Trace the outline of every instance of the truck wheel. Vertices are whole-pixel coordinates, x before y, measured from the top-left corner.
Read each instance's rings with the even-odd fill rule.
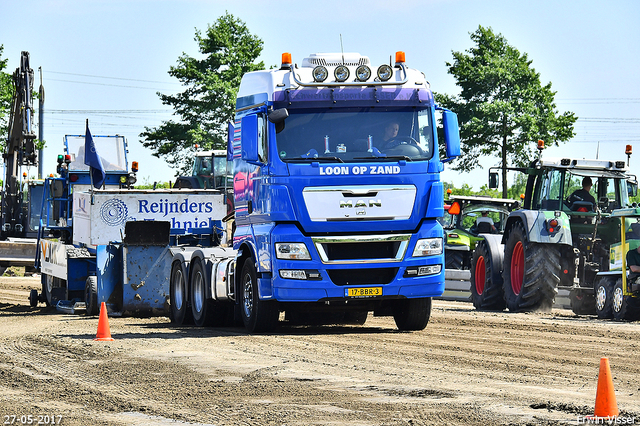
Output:
[[[46,306],[53,306],[52,299],[52,293],[55,279],[52,275],[42,274],[41,278],[42,282],[42,292],[44,296]]]
[[[258,285],[256,269],[252,258],[246,259],[242,268],[239,293],[241,310],[241,316],[246,329],[251,333],[256,332],[265,332],[273,330],[277,325],[279,317],[279,308],[276,301],[266,301],[260,300],[258,290]]]
[[[449,250],[445,250],[445,269],[451,269],[464,270],[464,258],[463,254],[457,251]]]
[[[357,325],[361,326],[365,324],[368,315],[368,311],[348,311],[344,313],[344,318],[343,323],[347,325]]]
[[[226,316],[226,305],[206,298],[206,289],[208,282],[201,259],[193,259],[191,262],[192,273],[191,271],[190,294],[191,308],[194,324],[197,326],[208,326],[219,327],[224,325],[224,320]]]
[[[170,278],[170,318],[172,323],[179,326],[185,324],[193,324],[193,319],[191,309],[188,302],[188,295],[186,281],[180,262],[175,262],[172,266]]]
[[[55,306],[59,300],[63,300],[67,298],[66,285],[66,281],[56,277],[49,275],[44,274],[41,276],[42,286],[42,292],[44,296],[45,302],[47,306]]]
[[[609,278],[605,277],[601,277],[595,284],[595,308],[598,318],[603,319],[609,319],[613,317],[612,298],[613,284]]]
[[[571,289],[569,294],[570,298],[570,303],[572,311],[577,315],[596,315],[595,295],[586,293],[582,290],[576,289]]]
[[[97,276],[89,276],[85,283],[85,297],[86,315],[90,316],[94,316],[99,314],[98,302],[97,293]]]
[[[477,245],[474,251],[471,266],[471,284],[470,288],[474,307],[479,310],[501,311],[505,308],[505,304],[502,285],[502,277],[500,274],[500,265],[493,265],[493,257],[487,244],[486,241],[480,241]]]
[[[430,298],[416,298],[414,299],[405,299],[396,301],[393,313],[394,320],[399,330],[411,331],[418,330],[422,330],[427,326],[430,316],[432,303]]]
[[[544,310],[551,310],[560,280],[560,252],[554,245],[528,242],[526,231],[521,223],[516,223],[511,230],[505,246],[503,278],[503,286],[506,304],[509,310],[513,312]]]
[[[615,320],[621,321],[625,320],[632,321],[639,319],[640,313],[639,311],[640,303],[631,296],[625,296],[623,292],[622,279],[618,279],[615,284],[612,294],[612,304],[613,316]]]

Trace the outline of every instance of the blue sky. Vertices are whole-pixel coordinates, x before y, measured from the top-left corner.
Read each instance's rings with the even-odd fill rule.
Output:
[[[521,52],[527,53],[543,84],[552,83],[559,112],[572,111],[579,117],[574,140],[544,153],[549,156],[595,157],[598,147],[600,158],[624,159],[624,145],[634,143],[640,156],[640,2],[633,0],[589,1],[405,0],[401,2],[373,0],[278,1],[158,0],[26,0],[2,2],[0,44],[4,45],[3,58],[8,59],[8,73],[19,65],[20,51],[30,51],[32,69],[42,68],[46,93],[45,104],[44,137],[47,142],[44,161],[45,174],[55,171],[55,156],[61,152],[64,134],[82,134],[87,117],[93,134],[122,134],[129,140],[129,159],[140,161],[139,181],[167,181],[175,172],[143,148],[138,136],[145,126],[154,127],[171,117],[171,111],[161,103],[155,92],[176,93],[182,87],[166,73],[182,53],[198,56],[194,29],[204,30],[226,11],[245,21],[251,32],[265,41],[261,58],[267,66],[279,64],[282,51],[291,52],[297,64],[309,53],[339,51],[341,34],[345,50],[369,56],[373,64],[385,63],[398,50],[406,51],[407,65],[423,71],[435,92],[455,94],[459,91],[445,63],[452,60],[452,51],[463,51],[473,46],[468,35],[482,25],[491,27]],[[466,183],[477,189],[487,182],[487,167],[497,164],[498,157],[482,159],[485,169],[466,174],[446,170],[442,178],[459,186]],[[640,161],[631,161],[632,172]]]

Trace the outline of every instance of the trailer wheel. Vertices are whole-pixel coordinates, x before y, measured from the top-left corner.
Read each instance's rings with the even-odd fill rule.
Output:
[[[609,319],[613,317],[612,299],[613,283],[608,277],[602,277],[595,283],[595,308],[598,318],[603,319]]]
[[[29,297],[30,307],[33,308],[37,307],[38,302],[39,300],[38,291],[34,289],[31,289]]]
[[[242,268],[239,296],[240,296],[241,316],[246,329],[250,332],[265,332],[273,330],[277,325],[279,317],[279,308],[276,301],[268,301],[260,300],[258,290],[258,283],[256,269],[252,258],[246,259]]]
[[[464,270],[464,257],[462,253],[458,251],[452,250],[445,250],[445,269],[451,269]]]
[[[551,310],[560,280],[560,253],[557,247],[551,244],[544,244],[529,242],[523,224],[518,222],[513,227],[510,232],[505,246],[503,278],[503,287],[506,304],[509,310],[513,312],[544,310]]]
[[[470,288],[474,307],[479,310],[503,311],[505,307],[505,304],[502,285],[503,281],[500,272],[500,265],[494,265],[493,257],[487,242],[483,240],[478,243],[474,251],[471,266],[471,284]]]
[[[41,278],[42,286],[42,292],[44,296],[45,302],[47,306],[55,306],[59,300],[63,300],[67,297],[66,290],[66,281],[56,277],[50,276],[52,275],[42,274]]]
[[[90,316],[94,316],[99,314],[98,302],[97,293],[97,276],[88,276],[85,285],[85,297],[86,315]]]
[[[632,321],[639,319],[639,311],[640,303],[631,296],[625,295],[624,296],[621,278],[616,281],[612,294],[612,306],[613,316],[615,320],[621,321],[625,320]]]
[[[204,268],[200,259],[193,259],[191,262],[192,273],[191,271],[190,293],[191,310],[195,326],[209,326],[218,327],[224,325],[224,320],[226,316],[226,306],[213,300],[207,299],[205,290],[208,283],[207,277],[205,273]]]
[[[430,316],[432,303],[431,298],[417,298],[413,299],[405,299],[396,301],[393,312],[393,316],[398,329],[408,331],[422,330],[427,326]]]
[[[595,295],[593,294],[587,293],[582,290],[576,289],[571,289],[569,294],[570,298],[570,303],[572,311],[577,315],[593,315],[597,313],[595,303]]]
[[[193,324],[193,316],[188,301],[187,283],[180,262],[174,262],[172,266],[170,278],[170,316],[171,322],[177,325],[189,324]]]

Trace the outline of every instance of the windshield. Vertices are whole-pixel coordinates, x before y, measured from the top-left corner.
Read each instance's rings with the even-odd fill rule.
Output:
[[[344,162],[357,162],[366,159],[380,159],[387,157],[396,160],[400,157],[412,160],[427,160],[433,156],[434,146],[431,110],[376,108],[360,108],[362,109],[318,110],[290,110],[290,115],[285,121],[284,129],[276,134],[279,157],[284,161],[303,161],[315,158]]]
[[[101,136],[93,135],[93,140],[95,144],[96,150],[101,159],[102,164],[106,172],[113,171],[127,171],[127,164],[125,152],[125,139],[121,136]],[[84,164],[85,140],[85,136],[65,136],[66,153],[71,156],[71,162],[69,166],[69,171],[89,171],[89,166]]]

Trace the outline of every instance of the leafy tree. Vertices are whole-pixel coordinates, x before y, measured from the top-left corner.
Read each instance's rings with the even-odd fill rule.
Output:
[[[195,40],[198,44],[200,53],[205,56],[201,59],[193,58],[184,53],[179,57],[177,66],[171,67],[169,73],[173,77],[177,78],[186,88],[183,92],[173,95],[158,94],[165,105],[171,105],[179,121],[166,121],[156,128],[146,128],[140,135],[144,139],[143,146],[153,149],[153,156],[166,159],[169,164],[178,169],[177,175],[189,173],[196,145],[204,149],[226,149],[226,123],[235,116],[235,102],[242,75],[247,72],[264,69],[264,62],[255,62],[262,50],[263,44],[261,39],[250,33],[245,23],[228,13],[218,18],[213,26],[208,25],[207,31],[203,34],[196,29]]]
[[[2,59],[2,54],[4,49],[4,45],[0,45],[0,150],[4,151],[5,144],[8,138],[8,124],[11,108],[12,107],[11,103],[13,96],[13,90],[12,75],[4,72],[7,65],[8,59]]]
[[[448,72],[454,76],[462,90],[459,96],[437,94],[436,98],[439,104],[456,112],[461,126],[462,156],[452,165],[455,170],[468,171],[480,166],[479,161],[481,157],[499,153],[502,167],[502,196],[507,197],[508,188],[506,167],[527,165],[533,157],[536,140],[543,139],[547,146],[556,145],[574,137],[573,126],[577,118],[572,112],[558,113],[554,100],[556,92],[551,90],[551,82],[542,87],[539,74],[531,66],[532,62],[525,53],[521,54],[500,34],[494,34],[493,29],[480,26],[470,37],[476,45],[465,52],[453,52],[453,63],[447,62]]]

